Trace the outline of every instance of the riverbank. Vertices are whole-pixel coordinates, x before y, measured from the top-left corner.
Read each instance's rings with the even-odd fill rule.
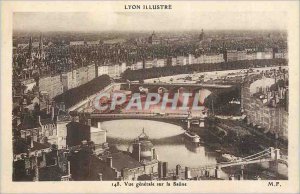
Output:
[[[245,146],[248,152],[251,145],[249,145],[242,139],[244,138],[234,139],[230,142],[218,137],[217,135],[211,132],[209,128],[200,128],[196,126],[192,126],[190,131],[197,133],[205,143],[205,146],[219,154],[220,159],[223,154],[228,154],[240,157],[244,157],[263,150],[264,149],[270,147],[274,147],[274,142],[266,141],[264,137],[257,137],[257,134],[252,134],[251,132],[245,137],[250,139],[250,143],[252,139],[255,140],[256,148],[249,153],[245,153]],[[268,163],[264,164],[252,164],[244,166],[244,179],[254,180],[259,174],[260,179],[271,180],[269,179],[276,180],[288,180],[287,167],[282,165],[280,171],[276,172],[268,168]],[[236,166],[232,167],[228,167],[221,169],[230,176],[234,174],[236,179],[238,176],[241,172],[241,166]],[[283,153],[286,153],[287,149],[286,150],[282,144],[283,148]],[[233,136],[229,138],[234,138]]]

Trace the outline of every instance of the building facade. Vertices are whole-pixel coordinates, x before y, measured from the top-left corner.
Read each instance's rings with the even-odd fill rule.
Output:
[[[241,94],[242,103],[241,104],[243,112],[247,119],[247,123],[263,128],[265,133],[269,132],[273,134],[277,137],[284,139],[288,139],[288,88],[285,84],[285,80],[278,80],[271,78],[267,78],[263,77],[262,79],[249,81],[244,82],[242,87]]]
[[[63,93],[63,86],[62,82],[61,77],[60,75],[54,75],[56,76],[51,76],[40,78],[39,83],[39,90],[40,92],[45,91],[47,92],[50,98],[52,98],[58,95]]]

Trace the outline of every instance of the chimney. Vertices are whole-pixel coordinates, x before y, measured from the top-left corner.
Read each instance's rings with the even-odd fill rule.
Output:
[[[134,143],[133,146],[133,151],[132,152],[133,156],[136,160],[140,162],[141,160],[141,144],[139,143]]]
[[[110,156],[108,157],[107,157],[106,161],[108,166],[111,168],[112,168],[112,157]]]
[[[269,103],[270,97],[270,92],[268,90],[267,95],[267,100]]]
[[[275,96],[272,100],[272,106],[275,107],[276,105],[276,103],[275,98],[276,98]]]
[[[38,142],[38,138],[37,140],[38,136],[37,138],[37,133],[33,133],[33,140],[37,142]]]
[[[63,102],[61,105],[61,110],[64,111],[65,111],[65,104]]]
[[[176,165],[176,176],[179,176],[180,172],[181,165],[180,167],[180,165]]]
[[[98,129],[102,129],[101,124],[101,122],[98,122],[97,125]]]
[[[91,121],[91,119],[87,119],[87,125],[91,127],[92,126]]]
[[[168,163],[167,162],[163,162],[163,178],[166,178],[167,177],[168,169]]]
[[[103,176],[102,173],[98,173],[98,180],[101,181],[103,180]]]
[[[51,108],[51,114],[52,122],[54,120],[54,116],[55,110],[53,105]]]
[[[47,101],[46,105],[47,109],[46,107],[46,113],[49,114],[50,112],[50,106],[48,101]]]
[[[267,87],[264,86],[263,89],[263,94],[266,94],[267,90]]]
[[[150,173],[150,180],[153,180],[153,173]]]
[[[32,48],[32,37],[30,37],[29,41],[28,54],[28,58],[31,58]]]
[[[152,160],[155,159],[157,159],[156,152],[155,148],[152,148]]]
[[[205,173],[204,173],[206,177],[210,177],[210,171],[209,170],[205,170]]]
[[[191,172],[189,168],[187,167],[185,167],[185,179],[190,179],[191,177]]]
[[[37,156],[35,156],[35,175],[34,179],[35,181],[39,181],[39,170]]]
[[[43,162],[46,167],[46,152],[42,152]]]
[[[163,178],[163,162],[158,162],[158,175],[159,179]]]
[[[70,161],[68,161],[68,175],[70,176],[71,175],[70,168]]]
[[[33,141],[33,137],[31,135],[30,140],[30,148],[33,148],[34,146]]]

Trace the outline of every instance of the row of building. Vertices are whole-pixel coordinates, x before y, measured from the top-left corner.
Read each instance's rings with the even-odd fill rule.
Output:
[[[70,89],[77,87],[86,83],[90,81],[96,77],[106,74],[114,78],[119,77],[126,69],[126,63],[121,63],[123,64],[107,65],[99,66],[99,67],[94,64],[83,67],[78,68],[71,71],[65,72],[64,73],[52,76],[43,77],[39,79],[39,88],[40,92],[47,92],[49,96],[49,98],[52,98]]]
[[[163,59],[147,59],[144,61],[139,61],[135,63],[128,67],[132,70],[136,70],[146,68],[160,67],[169,66],[182,66],[194,64],[205,64],[203,63],[209,64],[226,62],[244,60],[268,59],[279,58],[287,58],[287,52],[283,51],[284,52],[277,52],[275,53],[271,51],[259,52],[252,52],[232,50],[228,50],[223,54],[205,54],[198,56],[200,57],[195,57],[194,55],[190,54],[187,56],[180,56]]]
[[[62,93],[67,90],[71,89],[86,83],[98,76],[106,74],[113,78],[120,77],[123,72],[127,69],[136,70],[143,69],[147,69],[156,67],[175,66],[183,66],[193,64],[216,63],[220,63],[225,61],[223,54],[203,55],[196,57],[190,54],[186,58],[185,56],[181,56],[164,59],[150,59],[142,61],[137,62],[130,65],[125,63],[125,62],[117,64],[107,64],[96,66],[98,65],[93,64],[76,69],[57,75],[45,77],[40,78],[39,85],[40,91],[44,91],[48,92],[50,99]],[[264,59],[272,59],[274,55],[270,52],[264,52],[250,53],[250,54],[245,51],[231,51],[227,53],[227,61],[243,60]],[[275,58],[287,58],[286,53],[275,53]]]
[[[247,119],[248,124],[252,124],[252,125],[262,129],[266,133],[270,132],[271,134],[275,135],[275,137],[287,140],[288,138],[288,108],[289,104],[288,81],[288,73],[281,69],[274,72],[266,72],[260,77],[253,78],[249,77],[246,79],[242,86],[241,95],[241,105],[243,112]]]
[[[113,78],[120,77],[123,72],[127,69],[135,70],[169,66],[182,66],[194,64],[209,64],[243,60],[267,59],[278,58],[287,58],[287,54],[286,50],[267,49],[263,52],[257,52],[249,49],[244,51],[232,50],[228,50],[223,53],[219,53],[203,54],[199,56],[194,56],[192,53],[186,56],[182,56],[162,58],[146,59],[132,63],[121,62],[119,63],[112,63],[108,61],[103,63],[91,61],[92,62],[82,62],[83,64],[79,66],[71,65],[72,67],[64,69],[60,69],[57,73],[51,74],[41,75],[42,69],[50,70],[50,66],[44,65],[31,64],[27,69],[22,66],[23,70],[22,75],[26,83],[29,79],[33,80],[35,74],[40,74],[39,83],[39,88],[40,92],[47,92],[50,98],[52,98],[62,93],[67,90],[77,87],[88,82],[96,77],[106,74]],[[33,42],[31,37],[28,46],[28,54],[30,59],[36,58],[38,61],[44,58],[45,56],[43,41],[41,36],[39,42]],[[85,44],[84,41],[79,41],[75,42],[71,42],[71,45],[78,45]],[[69,63],[74,60],[65,60],[65,63]],[[89,45],[98,43],[97,42],[89,42]],[[36,60],[32,61],[36,63]]]
[[[52,98],[60,94],[61,94],[67,90],[71,89],[86,83],[90,81],[96,77],[96,69],[95,64],[83,67],[71,71],[56,75],[50,76],[41,77],[38,82],[39,90],[41,92],[47,92],[49,96],[49,98]]]

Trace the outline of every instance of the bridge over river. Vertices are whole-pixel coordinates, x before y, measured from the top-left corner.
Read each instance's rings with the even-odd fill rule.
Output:
[[[181,121],[187,124],[187,128],[191,128],[191,124],[196,124],[200,126],[204,126],[204,122],[206,117],[202,115],[195,115],[180,113],[149,113],[143,112],[121,113],[107,113],[109,114],[100,113],[92,112],[94,113],[76,112],[72,112],[72,116],[78,116],[82,119],[89,120],[87,121],[92,123],[90,124],[95,124],[98,122],[111,120],[132,119],[138,119],[153,120],[167,122],[173,123],[173,121]]]
[[[128,89],[134,91],[140,90],[143,88],[147,89],[150,92],[156,92],[160,89],[167,89],[168,91],[177,92],[180,88],[193,92],[201,90],[208,90],[212,93],[216,94],[221,93],[225,91],[229,91],[233,89],[235,89],[236,85],[228,85],[214,84],[194,83],[167,83],[163,82],[155,83],[145,83],[130,82],[126,83],[121,83],[121,88],[126,89]]]
[[[233,85],[226,85],[214,84],[210,84],[192,83],[167,83],[163,82],[155,83],[139,83],[134,82],[130,83],[126,83],[129,84],[132,86],[142,86],[149,87],[153,86],[160,87],[183,87],[192,88],[209,89],[224,89],[233,87]]]
[[[191,171],[195,174],[203,174],[207,173],[209,169],[215,169],[215,178],[220,178],[221,168],[231,167],[236,166],[240,166],[243,170],[243,166],[251,164],[256,164],[269,162],[269,168],[273,171],[277,172],[278,170],[278,164],[281,163],[287,166],[288,166],[288,161],[286,157],[280,153],[280,149],[276,149],[272,147],[269,148],[255,154],[241,158],[235,158],[226,162],[222,162],[215,164],[210,165],[200,166],[196,168],[191,168],[185,167],[183,170],[180,165],[177,165],[175,169],[170,170],[169,173],[173,174],[178,177],[181,173],[185,175],[185,179],[187,179],[191,178]]]

